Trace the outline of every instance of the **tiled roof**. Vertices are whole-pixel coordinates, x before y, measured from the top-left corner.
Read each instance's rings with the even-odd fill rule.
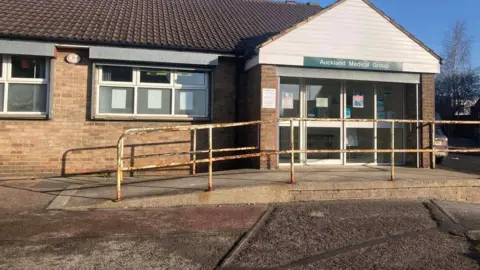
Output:
[[[138,46],[190,50],[212,51],[229,53],[241,48],[256,46],[270,37],[319,12],[322,8],[318,5],[296,4],[259,0],[0,0],[0,38],[17,38],[95,44],[106,44],[126,46]]]

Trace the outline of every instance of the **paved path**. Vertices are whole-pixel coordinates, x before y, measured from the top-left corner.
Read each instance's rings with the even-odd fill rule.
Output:
[[[224,262],[226,268],[346,269],[478,269],[479,258],[474,246],[462,234],[452,235],[441,225],[450,220],[437,208],[432,210],[419,201],[338,201],[332,202],[267,205],[250,205],[195,207],[177,207],[156,209],[71,211],[25,211],[18,213],[7,212],[0,214],[0,269],[213,269]]]

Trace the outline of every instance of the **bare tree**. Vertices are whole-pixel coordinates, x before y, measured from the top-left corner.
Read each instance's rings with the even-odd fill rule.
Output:
[[[463,20],[457,20],[455,24],[446,32],[444,41],[443,42],[443,52],[444,62],[442,71],[445,73],[453,73],[461,71],[469,70],[471,67],[471,57],[472,39],[468,36],[468,32],[466,22]]]
[[[470,103],[480,96],[480,75],[471,69],[471,56],[472,40],[469,36],[465,20],[459,20],[446,32],[443,44],[443,54],[444,60],[442,68],[442,73],[436,77],[436,102],[437,110],[441,112],[442,118],[449,119],[453,119],[459,113],[465,111],[466,107],[471,106]]]

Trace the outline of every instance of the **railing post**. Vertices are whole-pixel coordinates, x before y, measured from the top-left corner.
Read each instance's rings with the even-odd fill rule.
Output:
[[[193,130],[193,157],[192,174],[195,175],[196,173],[196,153],[197,145],[196,147],[197,141],[197,131],[195,127]]]
[[[120,201],[121,199],[121,183],[123,180],[123,158],[124,142],[124,138],[122,135],[119,140],[117,146],[117,196],[116,201]]]
[[[290,135],[291,139],[290,143],[291,153],[290,152],[291,157],[291,161],[290,168],[291,172],[290,179],[290,184],[294,184],[296,183],[294,173],[294,149],[295,151],[294,142],[294,129],[293,120],[290,120],[290,128],[291,126]]]
[[[431,127],[431,149],[434,150],[435,140],[435,124],[436,123],[432,122]],[[435,169],[436,167],[436,163],[435,152],[432,151],[431,153],[431,157],[432,169]]]
[[[213,169],[212,170],[213,164],[212,163],[213,156],[212,137],[212,128],[210,125],[209,130],[209,176],[208,191],[212,191],[213,189],[212,173]]]
[[[395,151],[394,153],[395,147],[395,123],[393,120],[391,123],[391,181],[395,181]]]

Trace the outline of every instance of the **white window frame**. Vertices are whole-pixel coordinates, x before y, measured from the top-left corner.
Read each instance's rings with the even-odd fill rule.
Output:
[[[50,87],[49,83],[50,73],[50,60],[48,57],[44,57],[45,59],[45,78],[16,78],[12,77],[12,68],[11,55],[1,55],[2,65],[2,73],[0,79],[0,83],[4,85],[3,105],[3,109],[0,113],[0,115],[40,115],[48,115],[50,104]],[[46,104],[44,112],[11,112],[7,111],[8,107],[8,92],[10,84],[21,84],[42,85],[46,85]]]
[[[96,98],[95,107],[95,115],[101,117],[103,116],[115,118],[136,117],[155,119],[170,118],[186,119],[195,118],[208,118],[210,114],[210,108],[209,110],[211,85],[210,83],[212,74],[210,69],[185,68],[157,66],[128,65],[124,64],[96,63],[97,71],[97,82],[95,88],[95,94]],[[133,106],[133,113],[102,113],[99,111],[100,107],[100,86],[115,87],[126,87],[134,89]],[[138,109],[138,94],[139,88],[170,90],[171,92],[171,102],[170,114],[143,114],[137,113]],[[206,96],[205,101],[205,114],[201,115],[175,114],[175,98],[176,90],[204,91]],[[131,82],[103,81],[103,66],[120,66],[132,68],[133,73]],[[145,69],[158,70],[162,70],[170,72],[170,84],[154,83],[144,83],[140,82],[140,72]],[[181,85],[175,83],[179,72],[192,72],[203,73],[205,77],[203,85]]]

